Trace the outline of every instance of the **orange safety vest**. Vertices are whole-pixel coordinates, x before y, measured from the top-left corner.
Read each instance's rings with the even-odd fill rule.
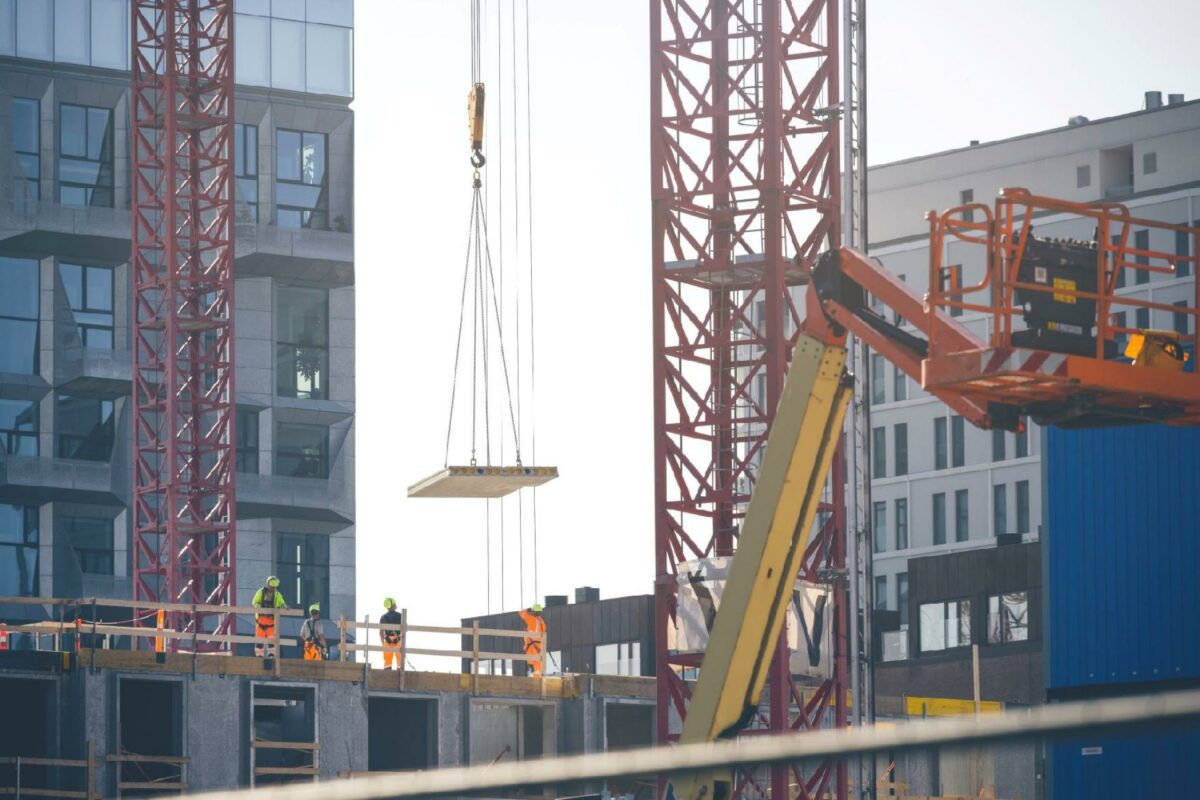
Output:
[[[4,624],[0,622],[0,651],[7,651],[9,648],[9,634]]]
[[[543,634],[540,640],[532,637],[526,637],[524,640],[525,653],[540,653],[542,644],[545,640],[546,626],[545,618],[539,615],[535,615],[521,608],[518,613],[526,625],[527,630],[530,632]]]

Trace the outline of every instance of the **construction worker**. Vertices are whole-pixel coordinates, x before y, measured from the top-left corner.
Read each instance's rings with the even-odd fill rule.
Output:
[[[529,609],[523,609],[518,612],[521,618],[525,623],[527,631],[531,633],[542,634],[538,637],[528,636],[524,638],[524,651],[527,656],[537,656],[536,660],[527,662],[532,677],[540,678],[542,676],[543,666],[541,657],[547,629],[545,621],[542,616],[543,606],[535,602]]]
[[[320,607],[318,603],[313,603],[309,608],[309,616],[302,625],[300,632],[300,637],[303,643],[305,660],[326,660],[328,652],[328,646],[323,631],[321,620]]]
[[[391,669],[394,661],[397,667],[402,667],[401,632],[397,630],[380,630],[380,640],[385,648],[383,655],[385,669]],[[384,606],[387,611],[381,616],[381,624],[396,625],[402,624],[403,620],[402,614],[396,610],[396,601],[389,597],[384,599]]]
[[[252,606],[257,608],[276,609],[287,608],[286,604],[279,590],[280,583],[278,578],[272,575],[268,577],[264,586],[257,591],[252,600]],[[258,614],[256,618],[256,637],[272,641],[275,637],[275,616],[271,614]],[[257,656],[263,656],[269,646],[265,644],[255,646],[255,652]]]

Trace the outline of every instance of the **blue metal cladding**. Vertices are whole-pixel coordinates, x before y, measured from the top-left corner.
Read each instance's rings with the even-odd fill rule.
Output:
[[[1139,799],[1144,798],[1192,798],[1197,797],[1196,756],[1200,751],[1200,727],[1190,726],[1146,735],[1064,740],[1049,745],[1048,779],[1050,800],[1099,800],[1103,798]]]
[[[1200,430],[1155,425],[1079,431],[1047,429],[1045,452],[1045,534],[1043,538],[1046,576],[1046,684],[1050,691],[1200,677]]]

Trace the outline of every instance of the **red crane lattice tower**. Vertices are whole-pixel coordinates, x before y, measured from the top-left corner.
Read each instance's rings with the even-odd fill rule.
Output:
[[[694,559],[732,554],[782,387],[794,337],[804,324],[802,294],[809,266],[818,253],[839,244],[838,14],[834,0],[655,0],[651,5],[651,118],[656,554],[657,732],[660,743],[675,739],[690,693],[681,673],[699,665],[701,656],[672,653],[667,636],[675,617],[678,564]],[[799,687],[791,680],[786,643],[782,638],[771,668],[766,707],[754,727],[771,732],[846,724],[846,651],[844,603],[843,485],[834,480],[806,557],[802,577],[834,583],[834,653],[831,677],[818,687]],[[797,767],[780,766],[769,772],[770,797],[789,797],[846,797],[845,764],[828,761],[802,775]],[[765,793],[764,774],[740,774],[735,794]],[[842,474],[840,453],[833,474]]]
[[[132,265],[134,280],[133,405],[134,600],[232,605],[236,586],[234,571],[235,509],[233,319],[234,304],[232,182],[233,66],[233,0],[134,0],[132,10]],[[169,629],[225,632],[233,626],[233,617],[173,610]]]

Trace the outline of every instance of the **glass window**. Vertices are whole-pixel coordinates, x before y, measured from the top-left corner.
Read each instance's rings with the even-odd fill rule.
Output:
[[[38,439],[38,406],[36,402],[22,400],[0,399],[0,451],[12,455],[37,456],[39,452]]]
[[[40,306],[40,269],[38,260],[0,257],[0,286],[5,287],[0,293],[0,373],[37,374],[39,368],[38,347],[39,312]]]
[[[955,538],[956,542],[964,542],[969,540],[969,495],[967,489],[955,490]]]
[[[1157,172],[1157,157],[1156,152],[1148,152],[1143,154],[1143,173],[1148,175]]]
[[[60,263],[59,271],[84,347],[111,350],[114,346],[114,318],[113,314],[114,294],[114,268],[86,265]]]
[[[277,392],[278,396],[304,399],[326,399],[329,363],[328,330],[328,290],[322,289],[288,286],[280,286],[277,291],[276,315],[276,346]]]
[[[277,423],[275,431],[275,475],[289,477],[325,479],[329,478],[329,430],[326,426],[294,423]]]
[[[25,178],[30,197],[35,200],[40,199],[40,105],[39,100],[24,98],[13,98],[11,123],[15,158]]]
[[[305,87],[305,27],[303,22],[271,19],[271,85],[276,88],[304,91]]]
[[[901,626],[907,626],[909,621],[908,596],[908,577],[907,573],[898,573],[897,578],[896,594],[897,596],[897,609],[899,613],[900,623]]]
[[[996,484],[993,488],[994,534],[999,535],[1008,532],[1007,521],[1007,493],[1005,484]]]
[[[1189,329],[1188,314],[1184,311],[1173,312],[1173,330],[1182,335],[1188,335]],[[1187,309],[1187,301],[1179,301],[1172,304],[1176,307],[1183,309]]]
[[[886,402],[886,386],[884,379],[885,360],[883,356],[879,354],[871,354],[871,361],[870,377],[871,387],[871,404],[874,405]]]
[[[311,23],[315,22],[348,27],[353,27],[353,0],[307,0],[306,7],[306,18]]]
[[[1184,231],[1175,231],[1175,255],[1186,257],[1190,255],[1190,237],[1188,233]],[[1176,277],[1188,277],[1191,273],[1191,261],[1177,260],[1175,263]]]
[[[919,611],[920,633],[920,648],[922,652],[935,652],[957,647],[967,646],[971,645],[970,600],[957,600],[959,601],[941,602],[921,605]]]
[[[642,672],[641,665],[640,642],[620,642],[622,643],[603,644],[595,646],[595,674],[622,675],[640,676]]]
[[[1030,503],[1029,480],[1016,481],[1016,494],[1017,532],[1023,534],[1030,532]]]
[[[947,276],[946,276],[948,300],[957,303],[963,302],[961,265],[954,265],[947,268]],[[955,317],[962,316],[964,309],[956,305],[949,307],[949,312],[950,316]]]
[[[271,50],[270,19],[238,13],[234,16],[235,34],[235,64],[236,82],[243,85],[270,86]]]
[[[874,605],[875,609],[888,610],[888,580],[886,575],[875,576],[874,597]]]
[[[996,644],[1029,640],[1029,605],[1026,591],[989,596],[988,623],[988,644]]]
[[[0,0],[0,55],[15,55],[16,44],[15,39],[16,30],[15,19],[15,0]]]
[[[886,505],[886,501],[873,501],[872,527],[874,550],[875,553],[881,553],[886,551],[887,532]]]
[[[893,386],[894,400],[898,402],[907,399],[907,387],[908,377],[899,367],[893,366]]]
[[[54,57],[56,61],[80,64],[88,64],[90,60],[89,46],[90,16],[90,0],[55,0],[55,50]]]
[[[322,534],[302,534],[278,532],[275,536],[275,575],[279,577],[284,600],[292,607],[306,608],[313,603],[320,603],[325,618],[330,618],[329,593],[329,536]]]
[[[63,516],[58,518],[58,523],[75,553],[81,572],[85,574],[114,575],[114,523],[111,518],[82,516]]]
[[[1084,188],[1090,186],[1091,178],[1090,165],[1077,166],[1076,175],[1077,173],[1077,188]]]
[[[1027,425],[1022,425],[1020,430],[1015,433],[1015,441],[1016,445],[1015,449],[1017,458],[1023,458],[1029,456],[1029,437]]]
[[[113,207],[112,114],[110,109],[67,104],[62,104],[60,108],[59,169],[59,201],[64,205],[79,207]]]
[[[945,493],[936,493],[932,495],[933,542],[936,545],[946,544],[946,498]]]
[[[251,221],[258,222],[258,128],[254,125],[234,123],[234,161],[237,192],[237,199],[249,207]]]
[[[903,550],[907,549],[909,545],[908,532],[908,517],[907,498],[897,498],[895,504],[896,550]]]
[[[72,459],[99,461],[109,461],[113,449],[115,421],[114,414],[114,402],[108,399],[62,394],[56,396],[55,413],[55,423],[58,457]]]
[[[1006,457],[1006,434],[1004,430],[998,429],[993,429],[992,434],[992,461],[1003,461]]]
[[[352,66],[351,47],[352,31],[347,28],[308,23],[306,27],[307,42],[306,87],[309,92],[343,95],[350,95],[352,88]]]
[[[958,415],[953,415],[950,420],[951,426],[951,438],[952,460],[951,465],[954,467],[960,467],[965,465],[965,431],[964,421],[962,417]]]
[[[1122,266],[1118,266],[1118,255],[1115,250],[1120,247],[1122,236],[1119,234],[1113,234],[1111,237],[1111,243],[1114,249],[1112,262],[1116,271],[1116,288],[1123,288],[1126,284],[1126,268]]]
[[[882,427],[877,427],[872,430],[872,450],[871,454],[872,460],[872,478],[882,478],[886,477],[886,429]]]
[[[46,60],[53,60],[53,6],[51,0],[17,0],[16,48],[18,57]]]
[[[1144,251],[1149,249],[1149,229],[1134,231],[1134,243],[1133,245],[1135,249]],[[1147,284],[1150,280],[1150,275],[1149,271],[1142,269],[1134,269],[1135,285]],[[1149,257],[1145,255],[1137,254],[1134,259],[1135,263],[1142,265],[1149,264]]]
[[[1137,308],[1135,312],[1135,327],[1141,330],[1150,329],[1150,309],[1145,307],[1141,308]]]
[[[277,170],[276,174],[277,222],[280,227],[328,229],[328,185],[326,165],[327,141],[325,134],[284,130],[280,128],[277,132]]]
[[[934,445],[935,451],[934,455],[935,469],[945,469],[947,466],[947,427],[946,418],[942,417],[938,417],[934,419]]]
[[[11,596],[37,596],[39,592],[38,567],[38,507],[0,504],[0,595]]]
[[[899,476],[906,475],[908,471],[907,434],[907,423],[898,423],[894,426],[895,470],[895,475]]]
[[[249,409],[238,407],[236,413],[236,471],[241,473],[258,474],[259,470],[259,412],[255,409]]]
[[[305,8],[306,3],[305,0],[271,0],[271,15],[276,18],[289,19],[304,21],[306,17]]]
[[[130,45],[128,32],[129,4],[124,0],[91,0],[91,63],[95,66],[127,70]]]
[[[966,205],[974,202],[973,194],[973,190],[969,189],[960,191],[960,205]],[[962,216],[965,221],[970,222],[974,221],[974,209],[968,209],[963,212]]]

